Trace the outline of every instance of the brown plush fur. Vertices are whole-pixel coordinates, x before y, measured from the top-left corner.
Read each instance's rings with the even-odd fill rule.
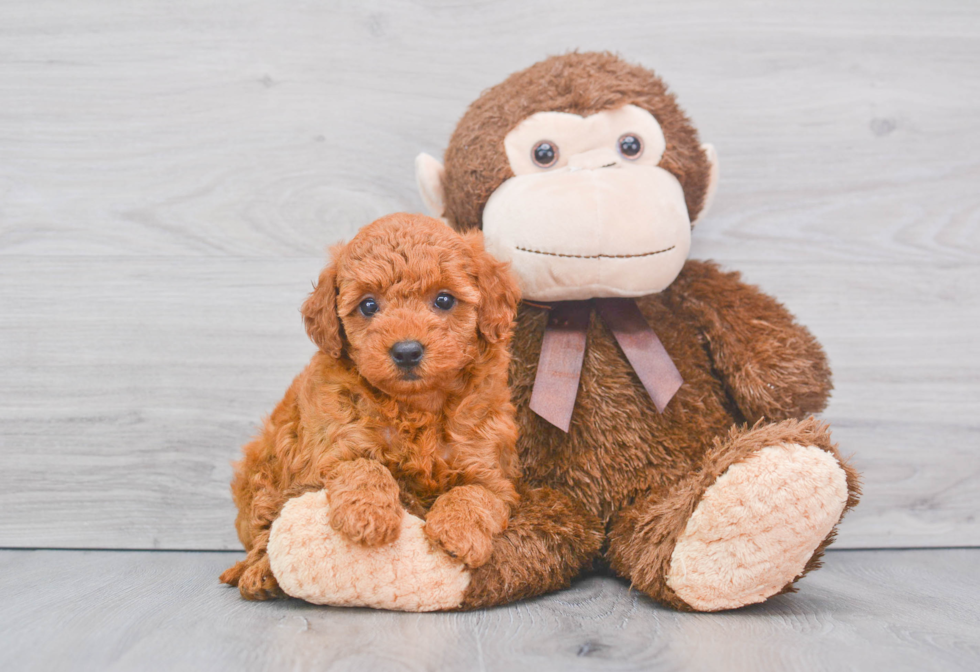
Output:
[[[789,420],[773,424],[764,424],[761,420],[751,429],[746,426],[732,428],[727,437],[716,437],[703,462],[703,468],[684,477],[671,491],[669,500],[651,493],[615,514],[609,534],[610,544],[608,555],[613,569],[632,580],[633,585],[661,601],[681,610],[691,610],[667,585],[665,579],[676,542],[705,492],[729,467],[766,447],[786,443],[818,447],[839,458],[835,445],[831,442],[828,428],[812,418],[803,421]],[[859,491],[858,475],[850,466],[842,462],[848,485],[849,496],[846,508],[856,505]],[[816,551],[800,578],[817,563],[826,543]]]
[[[859,495],[858,474],[842,462],[825,426],[805,417],[824,408],[832,386],[826,358],[818,343],[778,302],[710,263],[689,260],[676,281],[663,292],[637,301],[682,374],[685,382],[661,415],[609,332],[593,313],[588,331],[584,364],[570,431],[565,434],[528,409],[547,316],[546,307],[522,303],[513,340],[511,378],[520,431],[518,446],[527,491],[507,530],[497,539],[491,561],[474,571],[463,609],[499,604],[562,587],[603,552],[613,569],[653,597],[681,609],[691,609],[666,586],[665,575],[675,543],[704,492],[728,467],[768,445],[797,442],[818,447],[835,455],[845,472],[849,495],[845,510],[855,505]],[[682,184],[690,218],[695,220],[703,207],[710,169],[693,126],[656,74],[606,53],[573,53],[546,59],[487,90],[467,110],[452,137],[445,156],[446,216],[459,231],[480,227],[483,209],[492,193],[512,175],[504,149],[504,137],[526,117],[542,110],[587,115],[632,104],[651,112],[663,128],[667,146],[661,165]],[[833,531],[817,550],[800,576],[819,565],[820,555],[833,538]]]
[[[352,541],[373,547],[395,540],[405,508],[425,518],[428,538],[472,568],[484,564],[492,552],[493,538],[506,528],[511,508],[517,505],[516,425],[507,382],[508,344],[519,292],[507,268],[483,251],[479,231],[461,236],[440,222],[421,215],[391,215],[366,227],[349,244],[331,250],[333,258],[302,310],[309,336],[321,348],[304,371],[296,378],[257,439],[243,447],[244,459],[236,465],[232,491],[240,512],[235,525],[248,556],[222,575],[221,581],[238,586],[244,598],[263,599],[280,594],[266,555],[270,527],[287,499],[306,490],[327,489],[332,527]],[[414,376],[399,369],[388,354],[394,342],[418,339],[426,349]],[[450,311],[432,305],[439,292],[448,292],[458,300]],[[376,314],[366,318],[357,307],[369,295],[381,306]]]
[[[525,559],[495,554],[489,563],[475,572],[464,606],[470,608],[497,604],[533,594],[528,585],[545,590],[566,584],[552,580],[553,575],[572,576],[595,557],[597,536],[608,537],[607,557],[612,567],[650,595],[677,608],[688,609],[664,584],[664,573],[675,542],[704,491],[728,466],[767,445],[799,442],[832,452],[844,466],[850,495],[846,508],[856,505],[859,489],[857,473],[841,461],[825,427],[813,420],[797,420],[824,409],[832,385],[825,357],[815,339],[776,300],[741,282],[737,273],[723,273],[713,263],[690,260],[676,281],[663,292],[637,301],[686,381],[661,415],[603,323],[593,314],[588,331],[585,361],[570,432],[565,434],[532,412],[528,407],[548,311],[525,303],[519,308],[512,348],[511,380],[521,433],[518,449],[527,486],[548,488],[558,513],[543,520],[521,504],[497,546],[509,546],[513,538],[532,549],[548,546],[564,549],[542,565],[538,552]],[[818,550],[804,573],[815,567],[829,539]],[[574,531],[560,542],[549,535],[563,535],[565,529]]]
[[[509,77],[502,83],[487,90],[467,110],[452,136],[445,154],[445,178],[446,218],[461,230],[481,227],[483,209],[491,194],[505,181],[513,176],[504,148],[504,137],[529,115],[544,111],[561,111],[585,116],[631,104],[650,112],[661,125],[667,144],[660,166],[674,175],[683,187],[690,220],[695,220],[703,205],[710,168],[699,142],[697,132],[661,79],[648,69],[628,63],[610,53],[572,53],[549,58]]]

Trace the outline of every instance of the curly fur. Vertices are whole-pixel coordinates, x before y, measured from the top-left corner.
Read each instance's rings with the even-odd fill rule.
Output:
[[[514,483],[519,474],[515,448],[517,433],[507,380],[509,338],[519,296],[516,284],[506,267],[483,251],[480,232],[459,235],[437,220],[419,215],[396,214],[365,227],[349,244],[332,249],[332,260],[301,310],[309,336],[320,349],[274,410],[259,437],[243,448],[244,459],[236,464],[232,492],[239,511],[235,526],[248,555],[222,575],[221,581],[238,587],[246,599],[266,599],[280,594],[266,554],[270,528],[287,499],[310,490],[327,489],[330,525],[347,539],[368,547],[389,544],[398,536],[405,509],[425,517],[428,539],[473,568],[489,559],[494,537],[506,528],[511,508],[520,500]],[[394,342],[416,339],[426,348],[416,376],[406,377],[387,354]],[[458,301],[449,312],[432,306],[439,292],[450,292]],[[366,318],[357,307],[369,295],[381,306],[377,314]]]

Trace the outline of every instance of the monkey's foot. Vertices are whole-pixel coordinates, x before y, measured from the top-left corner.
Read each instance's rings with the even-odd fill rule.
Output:
[[[277,520],[273,523],[268,544],[268,555],[273,573],[281,589],[288,595],[314,603],[337,606],[359,606],[402,611],[432,611],[459,608],[470,581],[470,573],[464,566],[430,544],[423,532],[423,520],[407,513],[402,517],[401,530],[396,542],[380,547],[366,547],[350,542],[330,526],[326,491],[305,493],[287,502]]]
[[[783,444],[765,448],[729,468],[706,490],[673,550],[665,583],[685,602],[698,611],[718,611],[760,602],[781,591],[803,573],[806,564],[840,519],[849,495],[845,473],[833,454],[812,446]]]

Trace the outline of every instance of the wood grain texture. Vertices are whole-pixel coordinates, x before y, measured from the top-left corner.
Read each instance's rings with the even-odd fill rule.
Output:
[[[716,614],[684,614],[661,608],[616,579],[594,575],[578,582],[568,591],[506,607],[463,614],[412,614],[318,607],[297,601],[248,603],[214,577],[237,556],[219,553],[59,551],[0,551],[0,665],[9,670],[221,670],[225,669],[328,670],[706,670],[808,672],[851,670],[972,671],[980,665],[980,590],[974,578],[980,550],[944,550],[830,552],[825,569],[805,579],[798,594],[779,596],[760,606]]]
[[[325,247],[388,211],[421,209],[411,169],[416,152],[440,154],[458,117],[481,89],[544,56],[572,48],[611,49],[660,71],[722,159],[722,179],[713,212],[694,231],[694,256],[715,258],[782,299],[827,346],[837,387],[827,414],[841,447],[865,473],[866,497],[841,529],[841,547],[980,545],[980,352],[975,335],[980,332],[980,125],[980,5],[950,2],[809,2],[785,3],[694,1],[600,3],[502,0],[491,3],[282,3],[209,0],[187,3],[16,0],[0,5],[0,458],[0,547],[235,548],[228,464],[312,353],[296,311],[319,269]]]
[[[0,356],[0,393],[7,401],[0,409],[0,546],[237,549],[229,494],[230,462],[314,351],[300,324],[298,308],[321,264],[317,259],[34,257],[9,259],[0,269],[0,330],[6,337]],[[843,524],[841,546],[963,545],[980,539],[977,521],[978,430],[969,423],[972,410],[980,406],[980,391],[948,355],[967,348],[980,328],[977,306],[980,269],[883,268],[874,282],[850,265],[772,263],[744,268],[749,279],[773,290],[790,305],[809,305],[803,318],[825,342],[837,373],[837,390],[827,415],[844,455],[852,455],[865,474],[865,501]],[[925,282],[906,288],[903,277],[917,273]],[[965,299],[972,312],[952,310]],[[856,333],[855,323],[874,333]]]

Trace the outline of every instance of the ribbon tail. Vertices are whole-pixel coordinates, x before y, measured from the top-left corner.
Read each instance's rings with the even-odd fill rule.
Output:
[[[556,427],[568,433],[575,404],[584,357],[587,333],[592,306],[589,301],[556,302],[550,312],[542,343],[536,375],[529,405],[531,410]]]
[[[683,383],[682,377],[660,340],[639,309],[634,300],[619,298],[597,299],[597,307],[602,320],[610,330],[660,413],[663,413],[666,407]]]

